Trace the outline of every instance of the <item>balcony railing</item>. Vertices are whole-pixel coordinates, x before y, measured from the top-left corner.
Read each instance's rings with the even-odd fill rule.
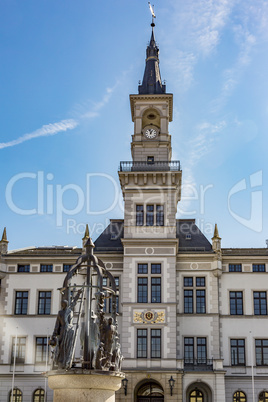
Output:
[[[199,359],[190,359],[186,358],[185,360],[184,358],[184,370],[187,371],[212,371],[213,369],[213,359],[197,358]]]
[[[119,171],[123,172],[140,171],[180,171],[180,161],[126,161],[121,161],[120,164]]]

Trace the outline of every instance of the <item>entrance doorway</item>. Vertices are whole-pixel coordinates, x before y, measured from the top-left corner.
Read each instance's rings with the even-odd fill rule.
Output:
[[[164,393],[163,389],[159,383],[152,381],[144,383],[138,388],[137,395],[137,402],[164,402]]]

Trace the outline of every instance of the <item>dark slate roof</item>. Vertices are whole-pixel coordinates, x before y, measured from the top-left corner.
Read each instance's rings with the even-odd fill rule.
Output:
[[[177,237],[179,240],[179,251],[186,252],[212,252],[212,246],[203,234],[196,225],[194,220],[178,220],[177,223]],[[123,220],[112,220],[111,222],[105,230],[97,239],[94,243],[95,247],[94,251],[99,252],[113,251],[114,252],[123,252],[123,246],[120,239],[124,236],[124,224]],[[191,238],[188,236],[191,235]]]
[[[195,223],[195,219],[182,219],[177,221],[177,234],[176,236],[179,240],[179,252],[212,252],[212,248],[211,244],[200,230]]]
[[[104,252],[108,251],[117,252],[123,252],[123,246],[121,241],[121,237],[122,239],[124,235],[124,221],[122,220],[111,220],[110,224],[107,227],[101,234],[94,242],[95,246],[94,252]]]
[[[152,27],[151,39],[146,51],[146,57],[147,55],[145,69],[142,84],[138,86],[139,94],[164,94],[166,91],[166,86],[162,84],[159,66],[159,49],[156,43],[154,35],[154,31]]]

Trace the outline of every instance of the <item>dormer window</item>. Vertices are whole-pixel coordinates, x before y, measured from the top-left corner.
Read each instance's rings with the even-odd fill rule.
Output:
[[[189,233],[187,234],[186,235],[186,240],[191,240],[191,234]]]

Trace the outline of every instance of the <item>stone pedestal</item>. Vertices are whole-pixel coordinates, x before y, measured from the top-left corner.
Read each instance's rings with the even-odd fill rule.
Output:
[[[119,374],[108,372],[99,373],[95,372],[76,371],[69,370],[68,372],[64,371],[61,372],[57,371],[51,371],[47,373],[48,381],[48,385],[54,392],[53,402],[115,402],[115,391],[119,390],[121,386],[121,382],[124,377],[124,374]]]

